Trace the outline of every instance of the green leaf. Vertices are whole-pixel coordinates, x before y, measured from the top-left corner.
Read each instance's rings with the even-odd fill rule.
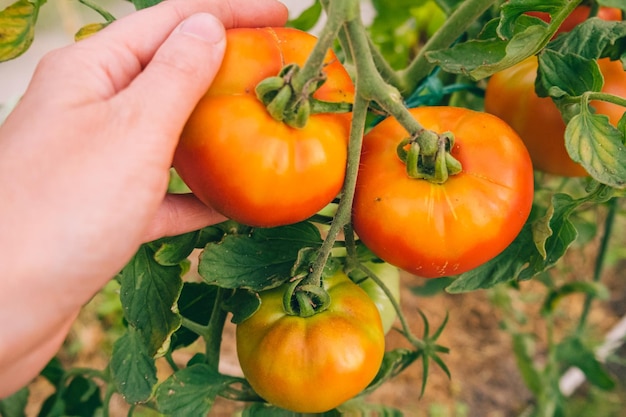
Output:
[[[178,300],[178,310],[181,315],[201,325],[207,325],[209,321],[214,307],[217,288],[203,283],[199,283],[185,282]],[[180,327],[172,336],[171,351],[175,350],[179,348],[189,346],[200,336],[185,327]]]
[[[25,409],[28,403],[28,399],[30,391],[26,386],[10,396],[0,400],[0,416],[7,417],[26,417]]]
[[[179,264],[189,257],[189,256],[195,248],[201,231],[192,232],[172,237],[163,238],[149,244],[150,247],[155,251],[154,258],[159,264],[166,266],[174,266]]]
[[[555,98],[559,98],[566,95],[573,96],[579,96],[586,92],[594,91],[596,92],[601,91],[604,82],[604,78],[596,61],[579,56],[571,53],[565,54],[549,50],[545,50],[539,57],[538,77],[536,82],[538,95],[544,97],[548,95]]]
[[[615,382],[602,365],[596,358],[594,352],[587,348],[578,337],[570,337],[565,339],[556,346],[556,356],[559,361],[567,365],[577,367],[585,374],[587,381],[596,387],[605,390],[612,390],[615,386]]]
[[[387,381],[395,377],[414,362],[421,356],[421,351],[405,349],[403,348],[397,348],[393,350],[385,352],[381,366],[375,378],[365,390],[364,393],[365,394],[375,391],[379,387]]]
[[[224,307],[232,314],[231,323],[238,324],[250,317],[260,308],[261,302],[260,296],[255,292],[250,291],[243,289],[239,289],[224,303]]]
[[[478,80],[488,77],[494,73],[507,68],[538,52],[547,41],[550,35],[545,28],[545,23],[529,26],[517,33],[508,41],[498,38],[471,40],[444,50],[434,51],[427,53],[428,60],[442,67],[445,71],[458,74],[463,74],[474,80]]]
[[[299,29],[303,31],[308,31],[312,29],[318,22],[323,10],[320,0],[315,0],[313,4],[302,12],[297,18],[291,19],[287,22],[287,26]]]
[[[619,59],[623,52],[626,40],[626,22],[607,21],[596,17],[587,20],[578,25],[569,32],[562,34],[548,44],[546,49],[564,54],[571,54],[590,59],[596,59],[609,56],[615,59]]]
[[[530,257],[526,259],[528,266],[518,275],[521,280],[529,279],[553,266],[564,254],[577,237],[577,232],[569,218],[572,212],[581,204],[581,200],[575,200],[567,194],[555,194],[552,198],[551,205],[548,209],[546,215],[534,221],[532,225],[534,245],[537,250],[532,252]]]
[[[147,350],[145,345],[139,332],[132,327],[129,327],[127,332],[114,343],[111,360],[109,366],[113,380],[119,393],[123,396],[128,403],[135,404],[145,402],[151,397],[153,388],[157,382],[156,368],[154,360]]]
[[[47,379],[50,383],[56,386],[60,384],[65,373],[65,369],[64,369],[62,364],[58,358],[54,356],[48,363],[45,368],[41,371],[40,375]]]
[[[61,391],[58,391],[46,399],[40,410],[39,417],[46,416],[55,417],[60,415],[78,417],[93,417],[102,406],[102,401],[99,387],[93,380],[80,376],[75,376],[66,388]],[[58,397],[61,392],[61,398]]]
[[[442,277],[444,278],[430,279],[426,280],[424,284],[420,286],[412,286],[410,289],[413,294],[423,297],[430,297],[435,296],[442,293],[448,285],[453,284],[454,278],[446,277]]]
[[[594,179],[601,183],[617,188],[624,188],[626,184],[626,149],[624,145],[624,137],[621,131],[611,125],[606,115],[592,114],[588,106],[581,106],[581,111],[571,119],[567,125],[565,133],[566,148],[572,160],[581,164]]]
[[[510,0],[502,4],[501,10],[502,18],[498,29],[499,35],[506,39],[510,38],[514,35],[516,26],[520,17],[525,18],[524,14],[529,11],[536,11],[548,13],[552,16],[556,15],[560,11],[569,3],[569,0]]]
[[[175,372],[156,389],[155,399],[160,412],[173,417],[199,417],[206,416],[210,410],[217,395],[232,384],[239,382],[237,378],[226,376],[218,373],[209,366],[204,364],[196,364]]]
[[[0,12],[0,62],[11,60],[21,55],[28,50],[34,39],[34,30],[38,15],[39,9],[46,1],[39,1],[31,2],[27,0],[20,0],[10,5]]]
[[[137,11],[138,10],[139,10],[153,6],[160,3],[160,2],[164,0],[131,0]]]
[[[308,247],[318,247],[323,243],[318,229],[310,223],[306,222],[287,226],[264,229],[255,229],[248,235],[228,235],[219,243],[208,243],[200,257],[199,272],[207,283],[233,289],[244,288],[256,292],[276,287],[291,277],[291,270],[299,255],[301,249]]]
[[[155,355],[161,347],[168,344],[171,334],[181,326],[181,318],[173,309],[182,289],[181,266],[168,266],[160,265],[155,259],[155,252],[147,245],[143,245],[129,263],[125,267],[120,274],[120,299],[122,303],[125,318],[131,326],[139,330],[149,355]]]

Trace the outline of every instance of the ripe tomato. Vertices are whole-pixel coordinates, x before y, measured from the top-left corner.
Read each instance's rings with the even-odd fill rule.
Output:
[[[429,278],[460,274],[476,267],[494,257],[510,244],[520,231],[530,212],[533,196],[533,171],[528,153],[519,137],[506,123],[491,115],[462,108],[446,107],[423,107],[410,110],[412,114],[425,128],[441,133],[449,130],[456,138],[451,153],[462,165],[462,171],[442,184],[407,177],[405,164],[397,156],[396,147],[408,134],[394,118],[388,118],[372,129],[364,138],[362,156],[353,209],[353,224],[356,232],[365,245],[380,258],[413,274]]]
[[[586,170],[580,165],[571,160],[565,147],[564,136],[566,126],[558,109],[550,98],[539,98],[535,92],[535,81],[538,63],[537,58],[533,56],[509,68],[495,74],[488,81],[485,97],[485,111],[495,115],[507,122],[522,138],[531,156],[535,169],[552,174],[571,177],[588,176]],[[611,61],[606,58],[598,61],[604,80],[603,92],[614,94],[622,97],[626,97],[626,75],[619,61]],[[617,124],[624,111],[622,107],[615,104],[599,101],[592,101],[591,104],[598,113],[607,115],[613,125]]]
[[[577,6],[564,21],[558,29],[555,35],[571,31],[574,27],[581,23],[588,18],[591,10],[589,6]],[[618,21],[622,19],[622,13],[619,8],[601,7],[598,10],[597,17],[609,21]],[[550,22],[550,14],[543,12],[528,12],[527,14],[541,19],[546,22]]]
[[[302,413],[315,413],[327,411],[358,395],[375,377],[381,364],[385,349],[384,335],[378,310],[366,293],[349,279],[342,271],[324,280],[324,286],[330,295],[331,303],[327,310],[306,318],[286,314],[282,305],[285,286],[260,293],[262,303],[259,310],[249,318],[237,325],[236,336],[238,358],[242,369],[250,384],[259,395],[270,403],[289,410]]]
[[[346,114],[314,114],[303,129],[295,129],[272,118],[255,95],[255,86],[265,78],[277,75],[284,65],[294,63],[303,65],[317,39],[305,32],[287,28],[243,28],[227,30],[227,48],[222,65],[212,85],[193,111],[183,131],[174,158],[174,166],[181,177],[198,198],[233,220],[252,226],[268,227],[294,223],[310,217],[336,197],[342,186],[345,173],[350,116]],[[329,50],[324,69],[327,80],[313,96],[318,99],[337,102],[353,100],[354,87],[349,76],[334,54]]]

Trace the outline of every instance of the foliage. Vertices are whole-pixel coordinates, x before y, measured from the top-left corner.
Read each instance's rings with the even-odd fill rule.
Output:
[[[408,346],[386,351],[378,373],[359,397],[320,415],[341,415],[356,410],[368,415],[402,415],[397,409],[365,404],[362,398],[419,361],[423,375],[419,395],[427,395],[428,375],[433,364],[449,375],[444,355],[450,350],[439,343],[447,318],[433,330],[423,312],[403,312],[400,301],[368,265],[382,262],[382,255],[370,252],[354,233],[351,217],[363,136],[385,118],[396,118],[415,148],[414,161],[430,161],[433,170],[452,162],[450,134],[427,129],[410,114],[409,107],[456,106],[483,111],[482,97],[487,78],[536,55],[538,59],[536,93],[553,101],[567,126],[563,140],[571,158],[587,170],[587,177],[565,179],[536,172],[533,209],[513,241],[483,264],[458,275],[439,278],[412,291],[421,296],[440,296],[486,290],[505,314],[501,325],[510,335],[518,369],[533,398],[531,416],[566,417],[569,407],[558,382],[567,368],[578,367],[595,390],[612,391],[616,386],[588,335],[588,317],[594,300],[606,299],[609,290],[601,283],[602,271],[626,186],[626,118],[613,125],[590,106],[591,100],[626,105],[626,98],[602,92],[604,79],[597,60],[604,58],[626,62],[626,22],[588,18],[568,32],[555,34],[581,1],[561,0],[433,0],[373,1],[375,17],[367,27],[361,20],[358,0],[318,0],[288,24],[306,31],[321,23],[323,34],[297,71],[283,70],[264,82],[260,98],[273,104],[270,113],[281,122],[285,109],[294,111],[297,127],[315,113],[352,113],[345,178],[341,192],[322,211],[298,223],[269,228],[253,227],[232,220],[184,235],[165,238],[144,245],[114,280],[118,283],[124,329],[113,345],[110,362],[104,370],[66,367],[54,358],[41,373],[56,389],[43,405],[39,415],[108,415],[111,397],[119,393],[131,406],[131,412],[143,408],[174,416],[207,415],[218,397],[249,403],[242,416],[295,415],[265,403],[244,378],[219,371],[221,338],[227,318],[240,325],[260,310],[264,291],[287,287],[285,310],[308,303],[308,311],[326,303],[323,282],[341,269],[359,281],[368,275],[387,296],[397,315],[397,330],[406,340]],[[26,51],[33,40],[39,11],[46,1],[19,0],[0,12],[0,61],[14,59]],[[328,49],[333,48],[354,81],[356,92],[353,102],[330,108],[312,97],[309,81],[320,75]],[[528,319],[513,304],[525,281],[533,280],[544,287],[541,317],[549,338],[543,363],[537,360],[536,337],[524,327]],[[588,245],[594,236],[600,240],[594,277],[563,282],[552,275],[573,245]],[[575,329],[558,338],[554,333],[554,323],[561,300],[577,294],[585,299]],[[28,399],[28,387],[0,402],[0,415],[21,416]],[[96,4],[84,0],[80,3],[96,11],[103,19],[77,31],[77,41],[106,26],[116,18]],[[176,350],[194,348],[194,356],[185,364],[175,363],[172,356]],[[592,15],[600,6],[626,9],[624,0],[590,2]],[[161,377],[155,364],[162,358],[171,366],[169,376]],[[136,9],[150,7],[159,1],[133,0]],[[424,334],[414,335],[410,323],[419,319]],[[550,14],[547,22],[530,14],[531,10]],[[598,227],[589,213],[605,218],[604,226]],[[190,259],[199,259],[198,270],[190,271]],[[182,185],[174,172],[171,186]],[[398,251],[396,240],[388,243],[391,251]]]

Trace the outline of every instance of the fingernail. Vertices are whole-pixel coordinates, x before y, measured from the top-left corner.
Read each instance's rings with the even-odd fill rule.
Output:
[[[198,13],[189,17],[180,24],[179,28],[179,32],[184,34],[193,36],[211,43],[217,43],[222,41],[225,36],[225,30],[221,22],[214,16],[208,13]]]

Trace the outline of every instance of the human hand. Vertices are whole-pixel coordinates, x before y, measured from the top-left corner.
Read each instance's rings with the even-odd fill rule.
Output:
[[[3,320],[0,337],[0,397],[31,379],[57,350],[80,307],[129,261],[141,243],[163,236],[178,234],[224,220],[220,215],[188,195],[167,195],[166,190],[173,153],[185,121],[218,70],[225,49],[224,27],[251,26],[281,26],[286,21],[287,9],[275,0],[167,0],[159,5],[131,14],[89,38],[49,54],[41,61],[23,98],[0,128],[0,252],[4,258],[4,277],[0,282],[0,302],[3,317],[14,316],[15,321]]]

